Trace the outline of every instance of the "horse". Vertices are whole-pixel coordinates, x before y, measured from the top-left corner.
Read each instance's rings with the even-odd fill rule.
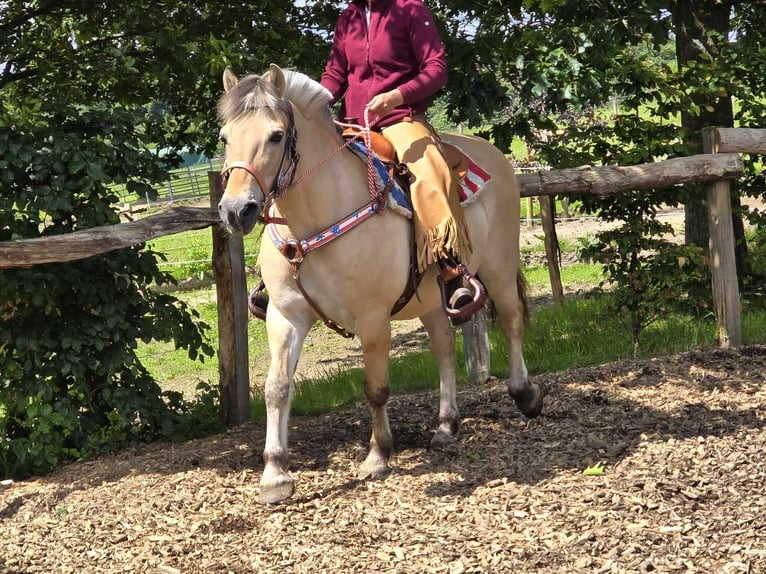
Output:
[[[260,219],[273,231],[262,236],[259,271],[270,296],[265,319],[271,359],[264,390],[267,418],[259,501],[276,504],[294,495],[294,480],[288,471],[288,425],[296,368],[305,336],[319,319],[358,338],[363,353],[364,390],[371,412],[372,429],[368,454],[359,467],[358,479],[381,479],[390,472],[389,459],[394,446],[386,406],[390,393],[388,372],[392,321],[419,318],[429,335],[430,349],[438,366],[440,390],[438,425],[430,446],[439,449],[458,440],[460,419],[456,396],[454,328],[442,304],[436,263],[426,269],[415,296],[391,315],[412,274],[413,227],[404,215],[378,205],[363,223],[308,252],[318,239],[375,203],[370,194],[369,167],[343,143],[329,106],[330,94],[323,86],[302,73],[273,65],[263,74],[238,77],[228,68],[223,75],[224,90],[217,107],[225,153],[222,180],[224,192],[217,208],[224,225],[232,235],[250,234]],[[510,366],[508,390],[521,412],[531,419],[541,412],[544,397],[538,385],[529,381],[521,347],[528,314],[519,252],[520,200],[514,170],[501,152],[486,140],[466,135],[442,134],[444,140],[462,151],[491,176],[484,189],[465,206],[464,213],[472,244],[472,254],[465,264],[479,278],[493,300],[499,324],[507,340]]]

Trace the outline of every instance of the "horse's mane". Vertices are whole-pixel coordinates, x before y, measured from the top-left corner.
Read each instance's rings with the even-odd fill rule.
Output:
[[[218,116],[224,123],[247,114],[257,109],[266,108],[286,113],[288,109],[285,97],[308,119],[323,119],[329,123],[332,123],[332,114],[328,105],[332,98],[330,92],[319,83],[302,73],[291,70],[283,70],[286,84],[284,98],[280,96],[272,82],[266,76],[250,75],[244,77],[238,83],[222,96],[218,103]]]

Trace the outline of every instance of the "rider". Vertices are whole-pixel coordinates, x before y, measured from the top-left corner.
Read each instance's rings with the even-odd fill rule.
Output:
[[[434,260],[438,263],[450,308],[461,309],[474,299],[471,291],[463,287],[459,263],[471,255],[471,245],[458,197],[456,178],[441,153],[436,135],[425,117],[430,98],[447,83],[447,74],[445,52],[431,13],[421,0],[352,0],[342,13],[335,28],[332,48],[320,83],[333,95],[333,103],[344,96],[339,116],[349,122],[365,124],[365,117],[393,144],[400,161],[406,163],[410,173],[412,198],[414,209],[418,267],[420,272]]]

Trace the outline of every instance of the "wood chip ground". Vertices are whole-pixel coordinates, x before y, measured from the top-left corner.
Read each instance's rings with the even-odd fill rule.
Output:
[[[366,452],[370,423],[363,403],[316,418],[291,419],[291,468],[296,480],[296,494],[290,502],[270,508],[257,503],[264,432],[263,424],[249,424],[212,438],[179,444],[157,444],[70,466],[42,478],[0,484],[0,571],[4,573],[269,573],[370,572],[415,573],[649,572],[766,573],[766,346],[750,346],[738,350],[691,352],[654,360],[628,361],[536,377],[546,390],[544,415],[530,422],[519,415],[500,380],[461,390],[462,437],[458,444],[444,452],[427,450],[437,421],[437,393],[392,397],[389,410],[396,442],[392,475],[378,482],[356,482],[355,471]],[[583,475],[585,468],[603,466],[603,475]]]

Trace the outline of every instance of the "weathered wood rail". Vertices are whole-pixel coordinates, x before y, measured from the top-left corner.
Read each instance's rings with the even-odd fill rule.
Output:
[[[590,193],[602,197],[631,190],[671,186],[689,182],[707,182],[736,178],[744,172],[743,162],[738,154],[705,154],[628,167],[606,166],[589,166],[558,170],[543,170],[518,176],[521,197]],[[161,236],[210,226],[218,222],[218,215],[213,208],[175,207],[165,212],[135,221],[48,237],[0,242],[0,269],[28,266],[45,263],[72,261],[126,247]]]
[[[667,187],[689,182],[705,182],[736,178],[743,174],[744,166],[741,158],[737,153],[719,154],[708,153],[632,166],[591,166],[554,170],[542,170],[517,176],[521,197],[556,195],[589,194],[604,197],[632,190]]]
[[[712,129],[705,133],[705,154],[628,167],[594,166],[523,174],[519,176],[521,197],[579,194],[588,193],[606,197],[631,190],[672,186],[690,182],[706,182],[711,234],[710,243],[714,301],[721,345],[727,347],[741,345],[739,298],[734,262],[734,247],[728,181],[742,175],[744,168],[740,153],[766,153],[766,129]],[[156,237],[213,226],[213,260],[218,292],[219,337],[219,370],[223,417],[231,427],[248,419],[250,390],[248,373],[246,289],[242,241],[223,232],[214,208],[175,207],[165,212],[135,221],[48,237],[0,242],[0,270],[81,259],[144,242]],[[467,363],[472,367],[468,377],[473,381],[485,380],[489,375],[486,326],[480,318],[468,324]],[[210,172],[211,205],[216,206],[221,193],[218,173]]]
[[[0,243],[0,269],[32,266],[47,263],[73,261],[142,243],[158,237],[191,230],[201,229],[218,223],[220,219],[215,209],[209,208],[175,207],[162,213],[150,216],[140,220],[93,228],[66,234],[29,239],[23,239]]]

